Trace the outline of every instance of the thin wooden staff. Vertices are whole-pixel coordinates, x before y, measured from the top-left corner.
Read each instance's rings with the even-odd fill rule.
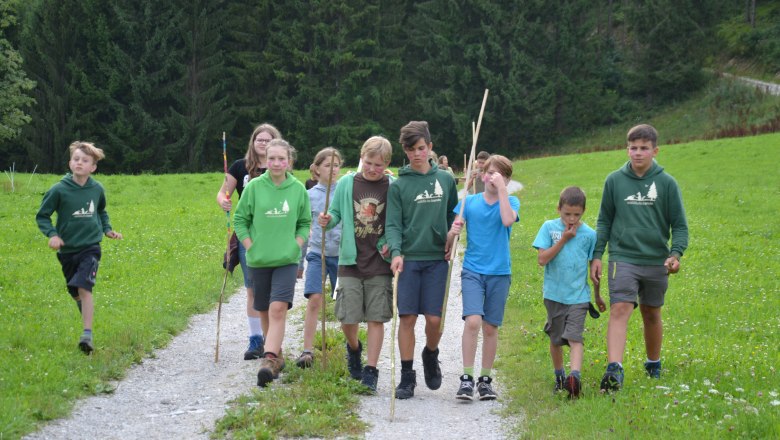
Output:
[[[394,414],[396,395],[396,391],[395,376],[396,372],[395,353],[396,348],[395,344],[398,315],[397,301],[398,297],[398,291],[397,287],[398,283],[398,274],[396,271],[393,276],[392,286],[393,288],[393,302],[392,306],[393,314],[392,319],[391,342],[391,391],[390,414],[390,419],[392,422],[394,418]]]
[[[225,255],[225,272],[219,298],[216,335],[215,358],[215,363],[217,363],[219,358],[220,326],[221,320],[221,310],[223,299],[225,289],[229,271],[230,246],[231,236],[230,210],[226,211],[227,241],[227,245]],[[227,166],[226,145],[226,139],[225,132],[223,132],[222,140],[223,152],[223,164],[225,175],[226,182],[228,170]],[[226,191],[225,195],[229,200],[230,194]]]
[[[451,246],[451,254],[450,258],[442,308],[442,313],[439,331],[443,333],[445,323],[447,306],[452,273],[454,262],[457,258],[457,252],[459,239],[459,235],[456,235]],[[473,132],[473,139],[469,162],[466,175],[468,180],[471,176],[477,142],[489,90],[485,89],[484,95],[477,123],[476,128]],[[461,202],[459,216],[462,218],[467,197],[467,193]]]
[[[322,303],[321,318],[322,362],[323,370],[327,368],[326,343],[326,308],[327,302],[325,292],[325,287],[327,276],[326,251],[326,232],[327,228],[322,228],[321,258],[322,272],[321,293]],[[336,155],[336,150],[334,149],[331,155],[330,168],[326,188],[326,195],[325,206],[323,212],[327,214],[329,206],[330,192],[333,176],[332,172]]]

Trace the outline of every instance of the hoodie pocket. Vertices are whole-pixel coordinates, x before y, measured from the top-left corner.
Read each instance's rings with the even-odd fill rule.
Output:
[[[664,256],[668,254],[669,250],[666,242],[658,230],[650,228],[635,228],[626,228],[617,235],[617,240],[615,248],[625,251],[632,251],[649,256]]]

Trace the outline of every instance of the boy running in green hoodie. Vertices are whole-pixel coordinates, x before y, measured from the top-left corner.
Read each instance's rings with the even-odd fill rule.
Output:
[[[422,351],[422,358],[426,385],[433,390],[440,388],[442,378],[438,360],[440,333],[439,328],[448,270],[448,264],[445,258],[448,231],[455,218],[454,208],[458,204],[456,183],[453,177],[428,158],[433,145],[426,121],[412,121],[401,129],[400,141],[410,164],[400,169],[398,178],[389,188],[386,236],[392,258],[391,269],[393,273],[399,273],[398,286],[398,312],[400,319],[398,342],[401,359],[401,380],[396,390],[396,399],[407,399],[413,396],[416,383],[416,373],[413,367],[415,340],[414,328],[419,314],[425,315],[426,344]]]
[[[36,221],[41,232],[49,238],[48,246],[52,249],[58,251],[57,256],[62,268],[69,293],[76,302],[82,316],[83,332],[79,340],[78,346],[85,354],[89,354],[94,350],[92,330],[94,307],[92,292],[95,284],[101,253],[100,243],[104,234],[111,239],[122,239],[122,234],[112,230],[106,210],[106,201],[104,187],[90,176],[96,169],[98,161],[104,158],[103,150],[88,142],[76,141],[69,146],[70,154],[69,167],[71,172],[46,192],[36,216]],[[56,227],[52,224],[51,215],[57,212],[57,222]]]
[[[600,386],[602,392],[617,391],[622,387],[624,375],[622,363],[626,343],[627,325],[633,310],[638,304],[643,320],[647,360],[644,365],[648,376],[659,379],[661,372],[660,356],[663,334],[661,312],[668,283],[668,274],[679,271],[681,258],[688,245],[688,227],[680,190],[676,182],[654,159],[658,153],[657,132],[652,126],[643,124],[630,129],[627,136],[629,162],[620,169],[610,174],[605,182],[597,225],[597,238],[590,273],[592,281],[597,285],[602,277],[602,256],[609,243],[608,281],[610,300],[610,312],[607,334],[608,365]]]
[[[298,264],[303,244],[309,233],[311,218],[309,197],[303,185],[288,170],[292,160],[293,147],[284,140],[274,139],[266,145],[268,171],[247,184],[239,201],[234,218],[236,235],[247,250],[246,257],[254,288],[254,308],[259,311],[265,337],[265,352],[261,359],[258,374],[258,386],[264,387],[278,376],[284,365],[281,349],[284,338],[287,310],[292,307]],[[263,243],[254,247],[254,242]]]

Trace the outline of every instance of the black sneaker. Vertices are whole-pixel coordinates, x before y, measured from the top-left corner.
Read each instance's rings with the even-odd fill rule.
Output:
[[[395,397],[398,399],[406,399],[410,398],[414,396],[414,390],[416,386],[416,370],[411,370],[405,371],[401,370],[401,380],[399,384],[396,388],[396,392]]]
[[[498,397],[491,385],[493,379],[488,376],[483,376],[478,378],[477,389],[479,396],[479,400],[494,400]]]
[[[456,394],[456,399],[463,400],[472,401],[474,392],[474,381],[472,376],[465,374],[460,377],[460,386]]]
[[[363,370],[361,358],[362,352],[362,343],[358,340],[359,344],[358,348],[355,352],[350,348],[349,343],[346,343],[346,357],[348,369],[351,377],[356,380],[361,380],[362,376],[362,370]]]
[[[438,347],[435,351],[429,351],[427,347],[424,347],[422,353],[422,357],[425,381],[428,388],[432,390],[436,390],[440,388],[442,380],[442,376],[438,358],[439,351]]]
[[[656,362],[645,362],[644,364],[647,374],[650,378],[659,379],[661,375],[662,369],[661,361],[660,360]]]
[[[258,359],[262,358],[264,351],[264,339],[262,335],[253,335],[249,337],[249,343],[248,348],[244,354],[244,360],[251,360]]]
[[[362,375],[361,384],[365,386],[370,389],[372,393],[377,393],[378,372],[377,368],[366,365],[362,371]]]
[[[608,365],[600,385],[600,389],[602,393],[613,391],[619,391],[622,387],[624,376],[624,370],[616,361]]]
[[[555,385],[553,390],[553,394],[557,394],[563,391],[564,389],[565,376],[557,376],[556,374]]]
[[[83,334],[80,338],[78,345],[79,349],[85,354],[90,355],[93,350],[94,352],[94,347],[93,343],[92,336],[87,334]]]
[[[574,399],[578,398],[580,395],[581,387],[581,383],[580,379],[575,376],[571,374],[565,378],[564,388],[569,394],[569,398]]]

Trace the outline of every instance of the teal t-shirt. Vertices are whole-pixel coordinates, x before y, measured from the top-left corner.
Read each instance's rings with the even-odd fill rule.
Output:
[[[500,205],[498,201],[491,205],[484,200],[484,192],[466,196],[465,208],[463,212],[463,217],[466,222],[467,240],[467,246],[463,263],[463,267],[473,272],[484,275],[511,275],[511,265],[509,241],[511,234],[511,226],[507,227],[503,225],[501,218]],[[514,221],[519,222],[520,200],[514,196],[508,196],[509,203],[513,211],[518,213]],[[453,211],[459,214],[462,201],[460,201]]]
[[[544,298],[564,304],[578,304],[590,301],[590,288],[588,282],[589,262],[592,258],[596,242],[596,232],[586,224],[582,223],[577,230],[576,236],[568,241],[556,256],[545,266],[543,291]],[[548,249],[560,240],[565,229],[563,222],[559,218],[546,221],[540,229],[533,243],[533,247],[537,249]]]

